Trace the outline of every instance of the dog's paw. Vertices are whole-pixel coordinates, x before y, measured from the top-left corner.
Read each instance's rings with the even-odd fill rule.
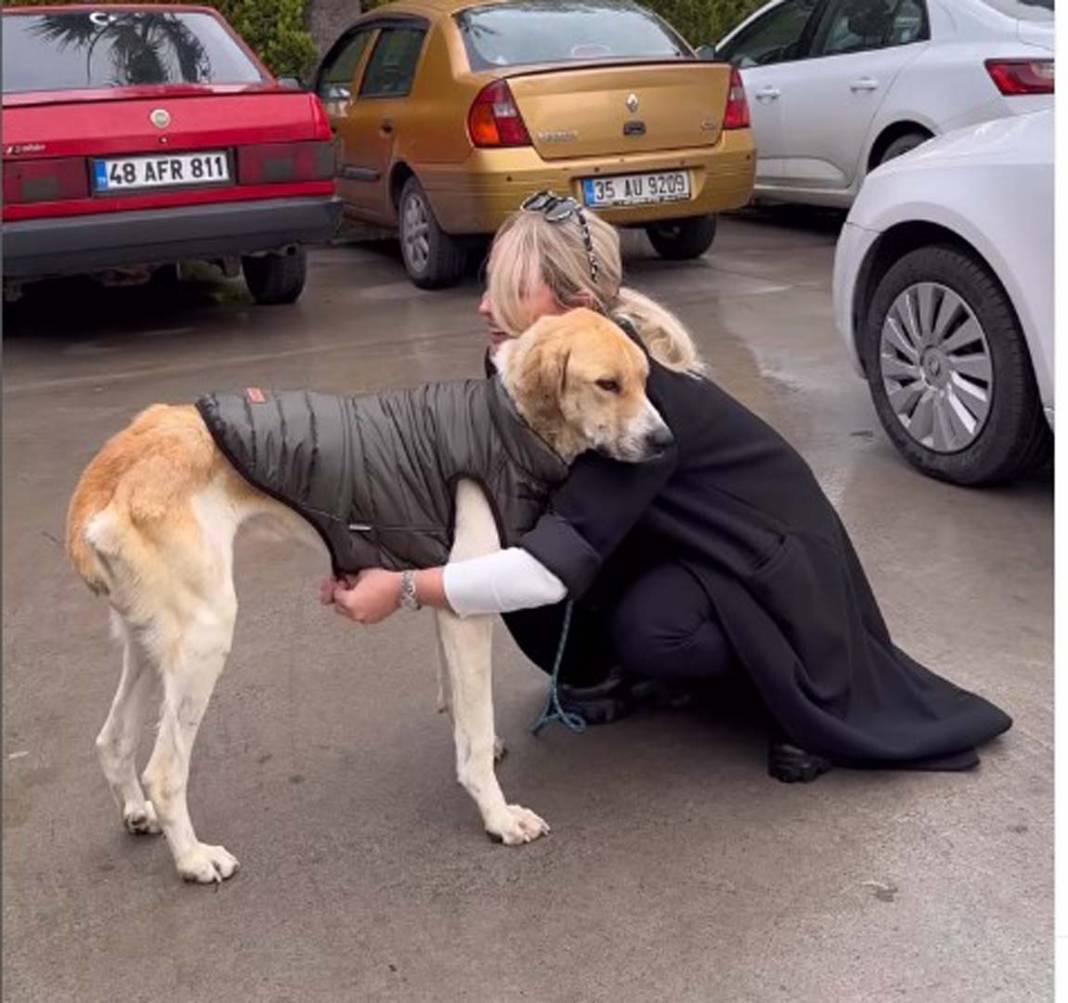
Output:
[[[123,813],[123,825],[131,835],[153,835],[158,834],[162,831],[153,806],[150,801],[146,801],[140,807],[128,804]]]
[[[508,805],[501,813],[500,817],[487,827],[487,831],[491,838],[511,846],[528,843],[551,831],[549,825],[535,813],[519,805]]]
[[[199,883],[218,883],[232,876],[239,868],[239,861],[223,847],[200,843],[192,850],[185,854],[176,861],[178,871],[183,880]]]
[[[507,747],[504,741],[500,737],[496,737],[494,741],[494,761],[498,763],[501,762],[507,753]]]

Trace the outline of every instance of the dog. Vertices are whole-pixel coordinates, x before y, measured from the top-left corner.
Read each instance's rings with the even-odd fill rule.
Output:
[[[165,833],[179,876],[197,883],[221,882],[235,873],[240,863],[225,847],[200,842],[189,816],[186,791],[192,750],[201,720],[230,650],[237,608],[233,577],[233,541],[239,528],[253,520],[323,550],[323,540],[294,509],[255,487],[226,459],[195,406],[158,404],[148,408],[105,444],[81,475],[69,506],[66,547],[74,567],[93,592],[106,596],[123,654],[121,680],[96,745],[99,761],[130,834]],[[588,448],[627,462],[639,462],[661,452],[672,440],[666,423],[644,394],[649,361],[643,351],[615,323],[587,309],[540,319],[519,338],[500,347],[494,359],[503,388],[520,419],[567,465]],[[441,693],[453,719],[457,777],[476,803],[487,833],[507,846],[527,843],[549,831],[545,821],[528,808],[506,802],[494,772],[495,753],[502,751],[494,726],[491,684],[491,619],[485,616],[462,619],[447,611],[438,611]],[[480,485],[465,477],[455,484],[455,516],[450,561],[495,552],[502,545],[491,502]],[[162,692],[155,747],[139,780],[135,763],[140,722],[154,688]]]

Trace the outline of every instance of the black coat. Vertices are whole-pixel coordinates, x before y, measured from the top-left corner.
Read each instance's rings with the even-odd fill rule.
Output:
[[[540,521],[520,544],[565,582],[573,599],[584,595],[619,544],[685,565],[701,581],[740,660],[773,716],[795,742],[844,764],[959,769],[978,763],[975,747],[1011,727],[1011,719],[996,706],[932,673],[894,645],[843,524],[804,460],[779,434],[709,380],[676,373],[652,362],[647,393],[673,431],[677,445],[660,459],[633,466],[590,454],[581,455]]]

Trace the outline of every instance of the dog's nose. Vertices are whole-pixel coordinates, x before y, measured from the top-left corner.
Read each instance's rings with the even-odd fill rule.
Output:
[[[650,449],[657,451],[663,451],[674,443],[674,437],[669,427],[665,424],[661,424],[648,434],[646,438],[646,442]]]

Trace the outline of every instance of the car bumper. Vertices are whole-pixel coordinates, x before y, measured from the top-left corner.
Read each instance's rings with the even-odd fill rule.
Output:
[[[859,301],[857,289],[870,249],[881,234],[847,222],[843,227],[837,243],[834,261],[832,290],[834,318],[836,326],[845,344],[848,356],[852,366],[858,375],[865,376],[858,350],[857,338],[858,328],[868,304]]]
[[[159,264],[188,259],[206,259],[274,250],[291,244],[320,242],[329,239],[336,231],[341,203],[334,197],[274,199],[8,222],[3,226],[3,263],[5,280],[79,273],[135,265]]]
[[[713,147],[564,161],[544,161],[532,147],[498,150],[476,150],[463,165],[435,165],[418,170],[440,226],[449,233],[462,234],[493,233],[518,207],[525,197],[540,189],[568,193],[583,202],[581,180],[587,178],[682,169],[691,171],[692,197],[685,201],[597,210],[606,221],[618,226],[643,225],[661,220],[699,216],[744,206],[752,195],[756,156],[749,130],[727,131]]]
[[[940,130],[943,133],[986,122],[1042,111],[1054,107],[1054,95],[1018,95],[1006,96],[998,95],[985,103],[968,107],[964,112],[944,122]],[[1043,53],[1036,53],[1040,58]]]

